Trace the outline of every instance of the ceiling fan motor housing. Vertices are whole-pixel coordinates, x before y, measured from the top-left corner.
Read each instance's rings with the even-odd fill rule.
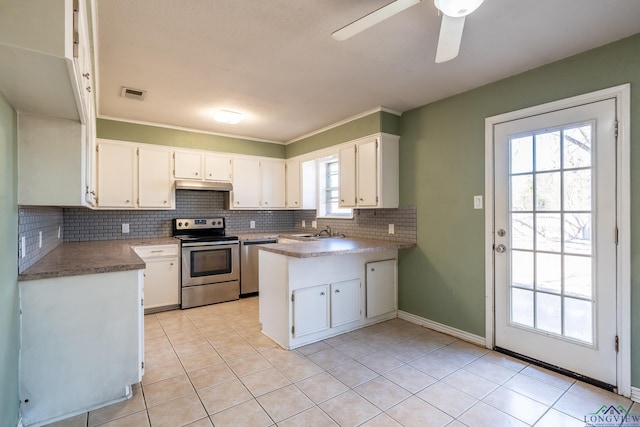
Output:
[[[463,17],[473,12],[482,4],[484,0],[434,0],[435,6],[444,14],[451,17]]]

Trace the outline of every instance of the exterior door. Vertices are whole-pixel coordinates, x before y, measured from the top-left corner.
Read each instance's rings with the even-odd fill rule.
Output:
[[[496,125],[494,134],[495,194],[494,242],[495,290],[495,346],[503,348],[614,385],[617,373],[616,342],[617,331],[616,294],[617,287],[616,268],[617,233],[616,222],[616,172],[615,99],[610,99]]]

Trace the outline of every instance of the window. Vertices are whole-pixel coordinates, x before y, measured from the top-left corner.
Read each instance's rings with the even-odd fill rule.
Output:
[[[339,208],[339,164],[337,155],[333,155],[318,160],[318,204],[317,217],[349,218],[353,218],[353,212],[351,208]]]

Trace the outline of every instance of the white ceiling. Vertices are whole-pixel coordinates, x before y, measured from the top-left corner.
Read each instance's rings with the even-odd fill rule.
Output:
[[[640,0],[486,0],[478,10],[467,17],[459,57],[442,65],[434,62],[440,19],[432,1],[426,0],[346,41],[334,41],[329,34],[350,22],[390,2],[386,0],[97,0],[98,115],[103,117],[173,126],[271,141],[287,142],[324,127],[380,106],[403,112],[640,32]],[[238,126],[213,122],[212,111],[228,109],[244,113],[246,118]],[[131,100],[120,96],[122,86],[149,91],[144,101]]]

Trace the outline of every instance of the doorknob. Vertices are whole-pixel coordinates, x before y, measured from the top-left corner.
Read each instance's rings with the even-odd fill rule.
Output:
[[[495,246],[495,251],[499,253],[504,253],[506,250],[506,246],[502,244],[499,244]]]

